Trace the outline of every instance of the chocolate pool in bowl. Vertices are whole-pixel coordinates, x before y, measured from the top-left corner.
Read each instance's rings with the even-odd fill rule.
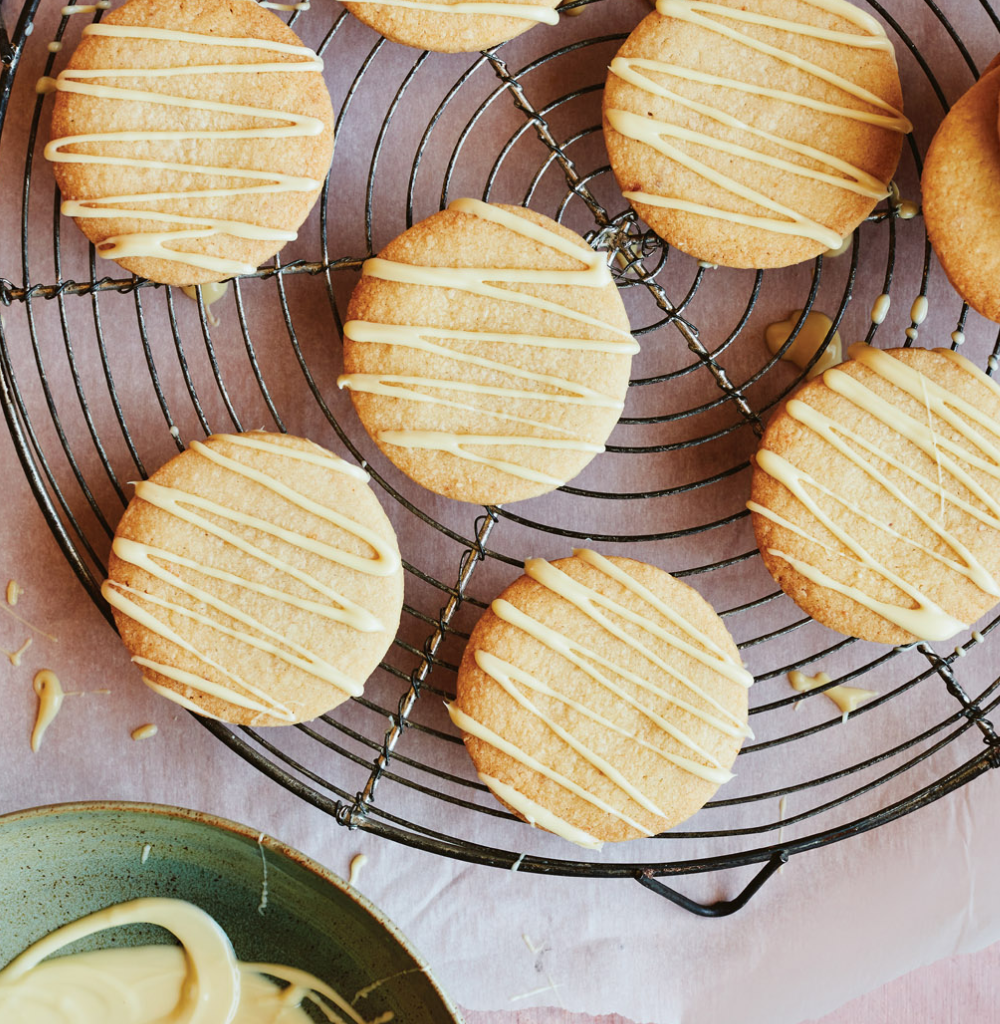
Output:
[[[144,897],[163,897],[187,900],[211,914],[228,935],[242,961],[283,963],[313,973],[350,1001],[360,994],[354,1007],[367,1021],[392,1011],[395,1021],[407,1024],[460,1024],[460,1019],[421,958],[394,925],[371,904],[334,875],[290,847],[245,826],[204,813],[157,805],[101,802],[57,805],[21,811],[0,818],[0,966],[55,928],[113,904]],[[104,931],[61,952],[170,941],[169,934],[153,925],[133,925]]]

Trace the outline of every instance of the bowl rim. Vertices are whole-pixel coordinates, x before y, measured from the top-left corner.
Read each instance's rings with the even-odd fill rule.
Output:
[[[0,829],[16,822],[82,812],[89,813],[124,812],[182,819],[234,834],[253,841],[269,852],[285,857],[344,894],[372,917],[403,949],[416,963],[456,1024],[464,1024],[462,1017],[434,974],[428,962],[396,924],[370,900],[332,871],[293,847],[262,831],[213,813],[172,805],[138,801],[93,800],[56,803],[21,809],[0,815]]]

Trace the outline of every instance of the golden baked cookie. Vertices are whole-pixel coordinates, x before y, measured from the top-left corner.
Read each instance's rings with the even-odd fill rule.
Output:
[[[482,50],[514,38],[539,23],[553,25],[558,23],[559,17],[555,10],[560,0],[345,0],[344,5],[354,16],[392,41],[426,50],[452,53]]]
[[[695,813],[731,775],[730,769],[748,730],[748,688],[753,681],[722,621],[698,593],[660,569],[629,559],[578,549],[570,559],[526,561],[525,574],[503,591],[475,626],[459,667],[457,700],[448,707],[480,777],[498,799],[526,821],[586,847],[660,833]]]
[[[62,213],[73,217],[103,258],[113,259],[126,270],[161,283],[184,286],[217,281],[254,270],[291,240],[315,203],[333,156],[333,114],[320,60],[280,19],[251,0],[132,0],[84,28],[84,37],[53,85],[57,92],[46,153],[62,195]]]
[[[967,628],[997,603],[1000,588],[1000,388],[969,361],[951,350],[906,348],[883,351],[857,343],[849,349],[850,359],[799,388],[771,419],[756,456],[750,503],[757,542],[769,571],[787,594],[814,619],[844,634],[890,644],[947,639]]]
[[[306,439],[257,431],[234,435],[220,434],[196,442],[138,485],[117,529],[103,594],[112,607],[119,632],[148,686],[180,705],[205,716],[248,725],[281,725],[311,719],[363,691],[364,683],[390,645],[399,622],[403,592],[402,567],[394,533],[362,471]]]
[[[337,382],[349,390],[364,427],[389,459],[414,480],[433,491],[460,500],[484,504],[510,502],[551,491],[579,473],[602,448],[620,415],[628,384],[631,355],[639,349],[630,335],[627,314],[605,261],[576,234],[532,210],[461,199],[402,234],[362,268],[362,278],[352,296],[344,329],[344,373]]]
[[[998,136],[998,95],[1000,91],[1000,69],[985,75],[953,106],[937,130],[926,157],[921,182],[923,215],[931,244],[949,280],[965,301],[987,318],[1000,322],[1000,202],[1000,140]]]
[[[657,0],[656,9],[630,35],[610,65],[604,99],[604,132],[612,168],[623,193],[637,212],[666,242],[700,259],[732,267],[778,267],[800,262],[840,245],[885,195],[910,123],[903,115],[901,91],[893,48],[879,22],[844,0],[814,3],[809,0]]]

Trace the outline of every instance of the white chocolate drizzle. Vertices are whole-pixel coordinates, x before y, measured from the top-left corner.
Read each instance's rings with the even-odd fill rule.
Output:
[[[310,554],[368,576],[383,577],[397,572],[401,563],[395,547],[374,530],[314,500],[272,476],[195,440],[188,450],[232,473],[249,479],[320,520],[356,537],[372,550],[372,556],[363,556],[188,492],[146,480],[135,485],[135,496],[190,524],[308,587],[319,599],[304,598],[171,551],[117,536],[111,548],[120,559],[140,568],[192,600],[192,607],[108,579],[101,592],[113,607],[190,654],[228,681],[225,686],[198,674],[137,655],[132,660],[140,666],[190,688],[247,709],[286,721],[294,721],[293,711],[194,646],[167,622],[170,617],[198,623],[266,654],[354,697],[362,693],[364,684],[258,618],[167,568],[171,564],[365,633],[380,632],[386,628],[375,615],[285,559],[218,524],[220,520],[253,529]],[[221,435],[215,438],[236,446],[304,462],[366,482],[367,474],[317,447],[309,452],[249,435]],[[186,708],[204,714],[193,701],[144,677],[148,686]],[[219,615],[246,628],[224,625]],[[168,613],[161,618],[155,612],[158,608]]]
[[[607,814],[619,819],[644,836],[652,836],[651,832],[633,818],[622,812],[598,796],[591,793],[566,776],[549,767],[530,754],[524,751],[495,732],[464,713],[454,704],[448,704],[449,714],[454,724],[464,732],[491,745],[527,767],[551,780],[564,789],[574,794]]]
[[[261,860],[262,871],[261,890],[261,896],[257,908],[257,914],[263,916],[267,909],[269,896],[268,879],[268,867],[264,847],[265,834],[262,832],[258,834],[257,845]]]
[[[588,849],[599,850],[604,846],[603,842],[584,830],[578,828],[524,795],[514,788],[493,777],[480,773],[478,777],[500,800],[512,808],[533,826],[542,828],[581,847]]]
[[[362,267],[363,276],[432,288],[444,288],[542,309],[569,320],[609,332],[615,340],[590,340],[582,338],[448,329],[351,320],[345,324],[344,335],[353,342],[405,348],[534,383],[538,388],[493,386],[457,379],[394,374],[354,373],[340,375],[337,386],[357,392],[481,414],[528,429],[522,434],[476,434],[426,430],[381,430],[376,440],[405,448],[445,452],[463,460],[487,466],[511,476],[556,487],[565,482],[528,465],[471,450],[485,445],[533,449],[601,453],[604,446],[573,436],[567,427],[504,411],[510,401],[534,401],[544,404],[621,410],[623,403],[583,384],[553,375],[531,371],[446,344],[501,344],[521,348],[631,355],[639,350],[628,331],[560,303],[497,284],[577,286],[602,289],[614,282],[601,254],[577,244],[514,213],[475,199],[458,199],[448,209],[490,221],[582,263],[583,270],[424,267],[372,257]],[[475,397],[496,400],[489,406],[472,404]]]
[[[842,235],[804,214],[732,178],[667,141],[691,143],[877,200],[886,197],[888,184],[835,155],[747,123],[722,108],[697,101],[672,90],[650,77],[650,73],[768,98],[877,126],[892,132],[908,133],[913,127],[900,111],[867,89],[789,51],[766,43],[726,22],[765,26],[796,36],[811,37],[857,49],[892,53],[892,46],[879,23],[844,0],[803,0],[811,5],[848,20],[861,29],[861,33],[839,32],[720,4],[695,0],[657,0],[656,9],[661,15],[694,24],[789,65],[847,93],[875,110],[832,104],[807,95],[777,90],[652,59],[617,56],[612,60],[609,72],[648,94],[667,99],[712,120],[820,165],[820,169],[651,117],[613,108],[606,111],[610,127],[624,136],[649,147],[719,187],[770,212],[770,216],[749,215],[674,197],[640,191],[625,191],[624,196],[631,201],[814,240],[830,250],[842,246]]]
[[[842,547],[833,547],[770,509],[750,500],[749,509],[842,559],[852,572],[858,567],[873,571],[912,601],[910,605],[878,600],[858,587],[838,580],[802,558],[771,548],[768,553],[782,559],[811,581],[850,598],[921,640],[945,640],[968,627],[942,608],[920,586],[921,581],[907,578],[905,566],[893,567],[877,560],[836,516],[823,509],[813,495],[822,494],[887,536],[934,559],[947,571],[960,575],[988,595],[1000,599],[1000,583],[945,524],[944,511],[947,505],[979,521],[983,528],[1000,529],[1000,502],[968,472],[972,467],[1000,482],[1000,426],[983,412],[888,353],[858,343],[850,348],[850,357],[925,406],[928,420],[923,423],[865,386],[859,379],[834,367],[822,377],[826,386],[895,434],[902,436],[936,464],[936,478],[917,470],[856,431],[832,419],[801,399],[790,399],[786,413],[828,444],[881,487],[934,536],[933,546],[904,533],[774,452],[762,447],[755,456],[759,469],[782,484]],[[956,353],[934,350],[985,383],[989,379]],[[941,514],[933,517],[914,496],[928,492],[940,500]],[[933,417],[949,425],[970,447],[966,447],[934,431]],[[902,486],[889,479],[878,463],[890,465],[914,486]],[[949,478],[971,493],[980,504],[973,504],[947,487]],[[941,553],[942,544],[951,554]]]
[[[717,786],[733,778],[732,773],[688,734],[614,680],[615,676],[728,736],[741,738],[751,734],[745,723],[674,665],[669,663],[638,636],[618,624],[622,619],[743,688],[752,684],[752,677],[742,665],[710,638],[615,563],[593,551],[579,548],[574,556],[627,589],[675,627],[676,633],[584,584],[543,559],[529,559],[525,564],[526,575],[583,613],[649,664],[651,678],[633,671],[525,613],[504,598],[495,599],[490,608],[499,619],[523,631],[585,673],[602,690],[608,691],[624,706],[655,725],[690,754],[682,755],[640,738],[635,725],[627,727],[528,671],[480,648],[473,653],[477,666],[529,714],[539,719],[562,742],[614,784],[625,797],[653,815],[664,819],[669,816],[627,774],[629,768],[614,764],[588,746],[535,702],[529,692],[557,702],[640,748],[651,751],[676,768]],[[455,703],[447,706],[453,722],[467,734],[493,746],[587,802],[631,826],[642,835],[652,834],[636,821],[462,711]],[[600,842],[496,778],[480,775],[483,782],[503,801],[529,821],[582,846],[599,849]],[[654,682],[656,674],[664,675],[691,694],[691,699],[677,696]]]
[[[454,3],[436,2],[429,0],[349,0],[349,5],[357,4],[376,3],[380,6],[450,15],[465,15],[473,17],[494,16],[519,18],[533,22],[554,25],[558,24],[559,16],[557,11],[541,4],[523,3],[508,3],[497,0],[458,0]]]
[[[327,129],[323,120],[278,109],[234,104],[93,82],[99,79],[165,79],[205,74],[320,73],[324,63],[310,48],[251,37],[236,38],[149,27],[96,23],[85,26],[84,35],[137,40],[158,40],[189,44],[193,47],[236,47],[279,54],[298,60],[229,64],[184,64],[159,68],[64,69],[54,81],[54,91],[116,101],[126,101],[182,110],[225,114],[278,123],[263,127],[102,132],[67,136],[49,141],[44,154],[50,162],[148,169],[219,178],[243,178],[247,184],[209,189],[185,189],[63,200],[61,213],[78,219],[118,217],[143,220],[162,225],[162,229],[113,235],[96,246],[98,256],[110,259],[157,258],[224,275],[252,273],[256,268],[239,260],[179,250],[176,243],[224,235],[253,240],[283,243],[297,237],[296,232],[238,220],[151,210],[146,204],[181,199],[203,199],[316,191],[323,182],[275,170],[197,164],[121,155],[123,143],[149,144],[206,140],[292,139],[319,135]],[[106,144],[108,153],[66,152],[68,146]]]

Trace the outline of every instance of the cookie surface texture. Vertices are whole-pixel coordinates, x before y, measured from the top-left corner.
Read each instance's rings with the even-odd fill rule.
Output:
[[[626,311],[605,261],[576,234],[531,210],[461,199],[401,235],[362,267],[362,278],[352,296],[344,329],[344,372],[337,384],[348,388],[363,425],[387,457],[407,475],[430,490],[460,500],[484,504],[514,501],[551,491],[579,473],[602,448],[620,415],[627,389],[631,357],[638,348],[630,334]]]
[[[730,770],[747,729],[748,687],[753,681],[721,620],[698,593],[662,570],[633,560],[581,550],[557,562],[529,559],[524,574],[495,600],[473,631],[459,669],[457,699],[449,708],[481,779],[499,800],[527,821],[586,847],[660,833],[695,813],[731,775]]]
[[[879,22],[844,0],[658,0],[656,8],[630,35],[610,65],[604,99],[604,129],[611,165],[621,190],[637,212],[666,242],[700,259],[731,267],[769,268],[795,264],[838,246],[886,195],[910,123],[902,114],[902,94],[893,48]]]
[[[883,643],[946,640],[967,628],[998,602],[1000,591],[1000,388],[968,360],[950,351],[908,348],[882,351],[858,343],[850,348],[850,360],[799,388],[771,419],[756,455],[751,501],[756,539],[768,569],[787,594],[810,616],[840,633]]]
[[[392,41],[417,48],[452,53],[482,50],[518,36],[537,24],[555,25],[560,18],[555,10],[560,0],[380,0],[346,0],[344,6],[356,17]]]
[[[996,202],[1000,183],[1000,141],[998,135],[1000,68],[984,76],[951,109],[940,126],[928,150],[921,181],[923,210],[927,231],[936,254],[949,279],[964,300],[985,317],[1000,323],[1000,205]]]
[[[277,725],[309,720],[360,693],[394,637],[402,605],[403,577],[394,533],[363,472],[310,441],[286,435],[254,432],[198,440],[140,484],[117,528],[103,594],[112,607],[119,632],[148,686],[184,707],[210,717],[247,725]]]
[[[294,237],[317,199],[333,155],[333,113],[319,58],[277,17],[251,0],[132,0],[84,29],[84,37],[57,79],[50,142],[45,148],[63,198],[62,213],[73,217],[102,257],[113,259],[126,270],[161,283],[185,286],[221,280],[253,271]]]

